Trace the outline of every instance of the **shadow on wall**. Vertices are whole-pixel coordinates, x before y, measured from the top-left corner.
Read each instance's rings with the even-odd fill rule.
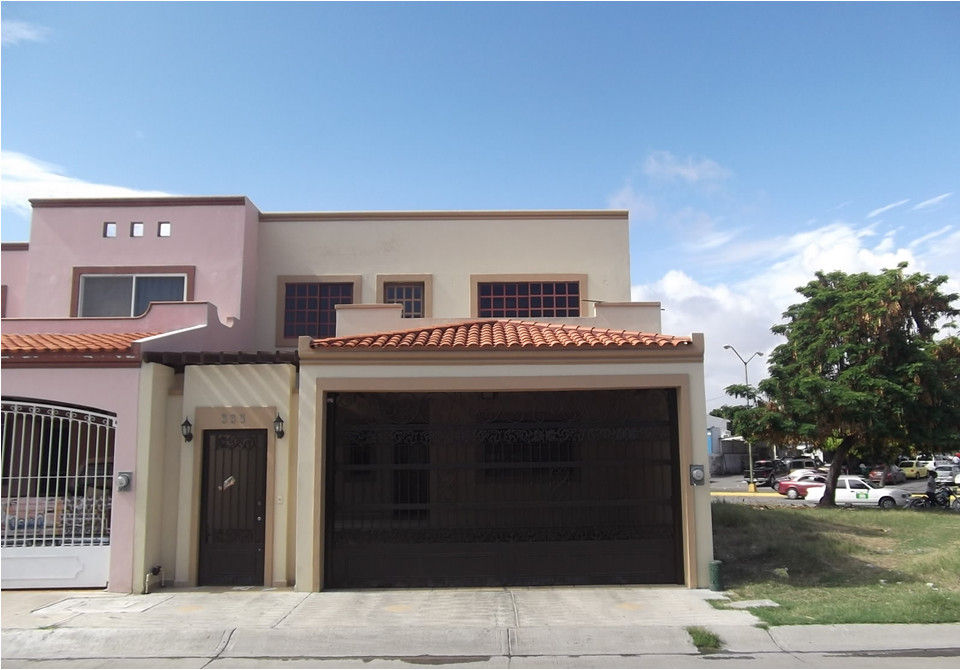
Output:
[[[250,364],[248,365],[214,365],[188,369],[188,385],[185,390],[190,402],[199,407],[220,407],[227,406],[242,407],[275,406],[279,408],[285,408],[289,405],[294,382],[295,371],[293,366],[269,364],[262,365]]]

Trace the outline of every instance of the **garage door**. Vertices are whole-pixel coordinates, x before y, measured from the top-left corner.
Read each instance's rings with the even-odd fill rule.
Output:
[[[680,524],[678,447],[675,390],[665,389],[589,391],[468,393],[345,393],[329,396],[325,534],[325,588],[359,587],[683,583]]]

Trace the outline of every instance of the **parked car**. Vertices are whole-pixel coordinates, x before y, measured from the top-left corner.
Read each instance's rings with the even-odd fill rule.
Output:
[[[797,458],[788,458],[783,460],[789,471],[801,469],[815,470],[820,466],[815,460],[810,458],[799,457]]]
[[[906,478],[911,479],[919,479],[926,478],[928,474],[928,470],[922,461],[912,460],[903,460],[898,465],[903,472]]]
[[[778,477],[777,481],[788,479],[796,479],[804,475],[822,475],[826,474],[826,471],[819,469],[799,469],[791,470],[788,474]]]
[[[869,471],[869,480],[874,483],[880,483],[883,473],[885,467],[889,467],[884,482],[886,484],[896,484],[906,482],[906,477],[904,473],[898,466],[894,465],[887,466],[883,465],[878,465]]]
[[[935,471],[937,475],[936,480],[937,484],[944,484],[953,485],[958,474],[960,474],[960,466],[952,465],[945,465],[941,464],[936,466]]]
[[[777,459],[772,460],[759,460],[754,462],[753,471],[753,477],[755,482],[772,487],[777,477],[788,473],[788,469],[782,460]],[[750,473],[749,469],[745,469],[743,474],[744,478],[749,481]]]
[[[825,484],[827,477],[823,474],[816,474],[805,471],[799,471],[800,474],[795,473],[791,473],[791,477],[782,478],[777,481],[776,490],[781,494],[786,496],[790,499],[805,498],[810,488],[814,486],[821,486]]]
[[[911,498],[911,493],[905,490],[896,488],[879,488],[856,476],[848,475],[842,475],[838,479],[835,491],[835,502],[839,505],[878,506],[885,509],[900,506],[907,506]],[[811,486],[807,492],[806,500],[812,502],[819,502],[825,490],[825,486]]]

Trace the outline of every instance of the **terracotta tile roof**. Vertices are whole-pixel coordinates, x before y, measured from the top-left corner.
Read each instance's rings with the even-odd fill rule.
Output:
[[[602,328],[501,319],[485,319],[446,325],[364,335],[316,339],[310,343],[313,349],[371,349],[452,350],[480,349],[485,350],[551,349],[673,349],[692,344],[692,338]]]
[[[1,334],[0,339],[0,350],[4,355],[15,354],[72,353],[122,353],[130,350],[134,341],[159,334],[160,333],[88,333],[68,334],[53,333],[49,334]]]

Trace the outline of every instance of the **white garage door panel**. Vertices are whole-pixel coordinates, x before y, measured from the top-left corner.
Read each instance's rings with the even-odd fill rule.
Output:
[[[10,547],[0,550],[2,561],[2,589],[105,587],[108,581],[109,567],[109,546],[102,547]]]

